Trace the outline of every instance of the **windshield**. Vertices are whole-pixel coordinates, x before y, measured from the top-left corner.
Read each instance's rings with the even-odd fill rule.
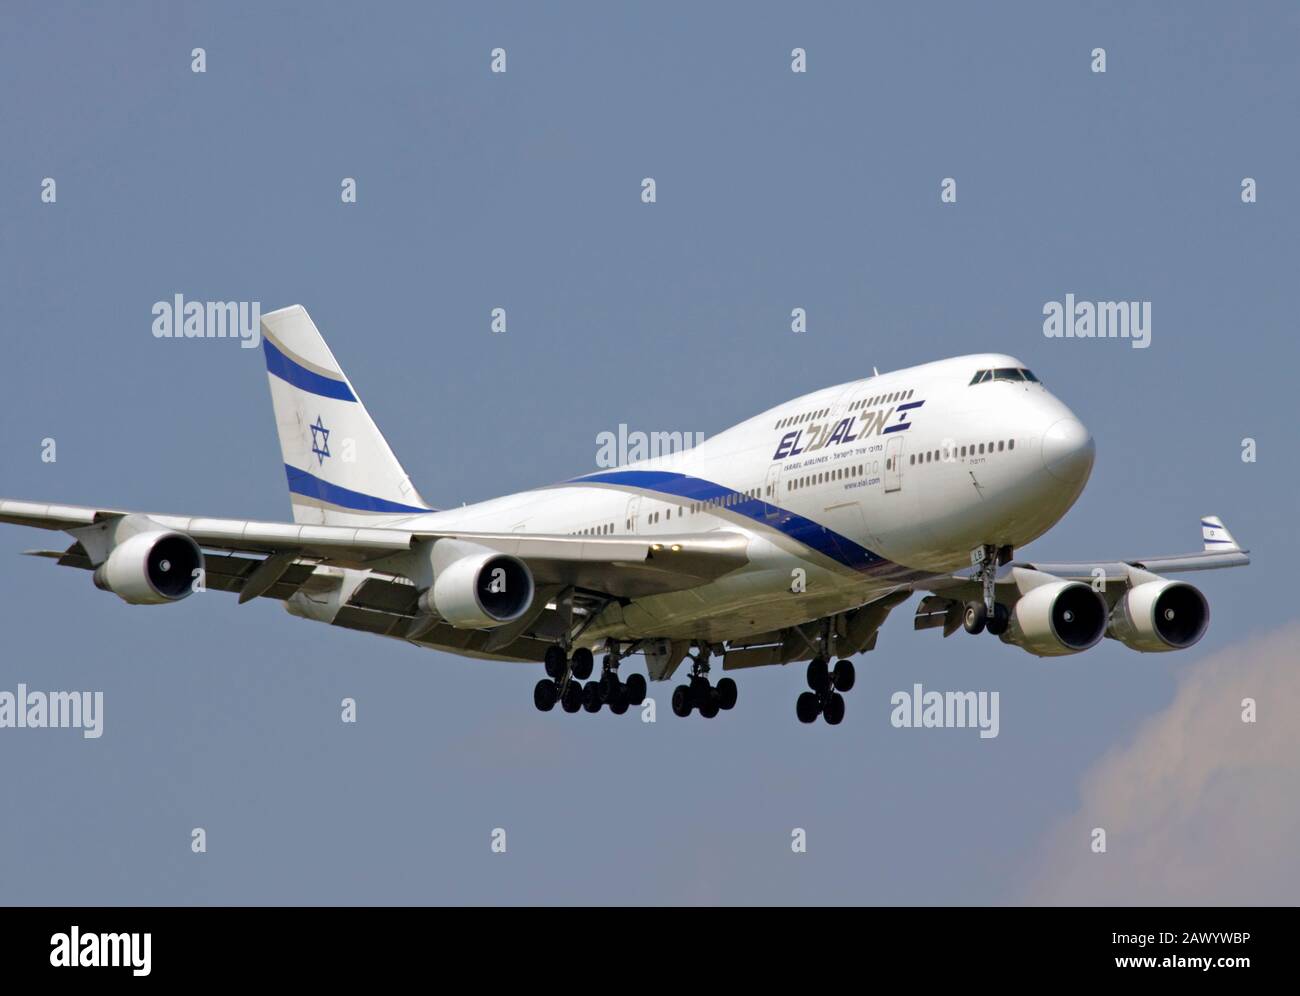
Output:
[[[1037,377],[1029,370],[1025,368],[996,368],[977,371],[970,381],[970,385],[994,381],[1027,382],[1040,383]]]

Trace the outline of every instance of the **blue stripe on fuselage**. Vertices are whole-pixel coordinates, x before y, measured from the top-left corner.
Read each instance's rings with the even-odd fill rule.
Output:
[[[739,499],[726,509],[779,532],[851,569],[864,571],[885,563],[885,559],[849,539],[818,523],[761,500],[750,498],[734,490],[706,480],[672,472],[628,470],[598,473],[571,480],[570,484],[601,483],[628,486],[675,496],[690,501],[707,501],[739,495]]]

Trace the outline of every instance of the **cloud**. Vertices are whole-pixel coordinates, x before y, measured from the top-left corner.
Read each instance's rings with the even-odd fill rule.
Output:
[[[1048,835],[1023,899],[1036,904],[1296,904],[1300,895],[1300,737],[1300,623],[1291,623],[1262,637],[1221,651],[1195,664],[1180,683],[1170,706],[1141,726],[1132,744],[1104,756],[1082,779],[1079,810]],[[1095,855],[1090,848],[1093,827],[1107,830],[1107,852]],[[1243,698],[1257,702],[1257,723],[1242,722]]]

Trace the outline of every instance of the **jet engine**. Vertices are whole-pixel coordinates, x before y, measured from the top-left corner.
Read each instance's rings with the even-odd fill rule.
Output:
[[[113,547],[106,560],[94,570],[93,583],[100,589],[112,592],[129,604],[160,604],[177,601],[191,594],[196,574],[204,565],[203,553],[193,539],[182,533],[157,530],[136,533]]]
[[[1007,628],[1000,638],[1037,656],[1056,656],[1077,653],[1088,649],[1101,640],[1107,626],[1107,606],[1104,598],[1087,584],[1071,581],[1056,581],[1042,584],[1031,589],[1015,602],[1011,609]]]
[[[1208,628],[1209,610],[1207,601],[1198,589],[1184,582],[1161,579],[1135,584],[1113,607],[1106,629],[1106,635],[1139,652],[1162,652],[1187,648],[1198,642]]]
[[[456,628],[471,629],[493,628],[516,620],[528,610],[534,598],[534,584],[531,572],[525,563],[517,558],[479,546],[476,552],[471,552],[449,562],[438,571],[433,585],[421,598],[423,609],[432,611]]]

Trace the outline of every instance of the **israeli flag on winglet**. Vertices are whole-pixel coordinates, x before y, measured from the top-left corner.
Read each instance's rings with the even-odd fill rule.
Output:
[[[1240,549],[1235,541],[1218,516],[1202,516],[1201,524],[1205,551],[1222,552]]]

